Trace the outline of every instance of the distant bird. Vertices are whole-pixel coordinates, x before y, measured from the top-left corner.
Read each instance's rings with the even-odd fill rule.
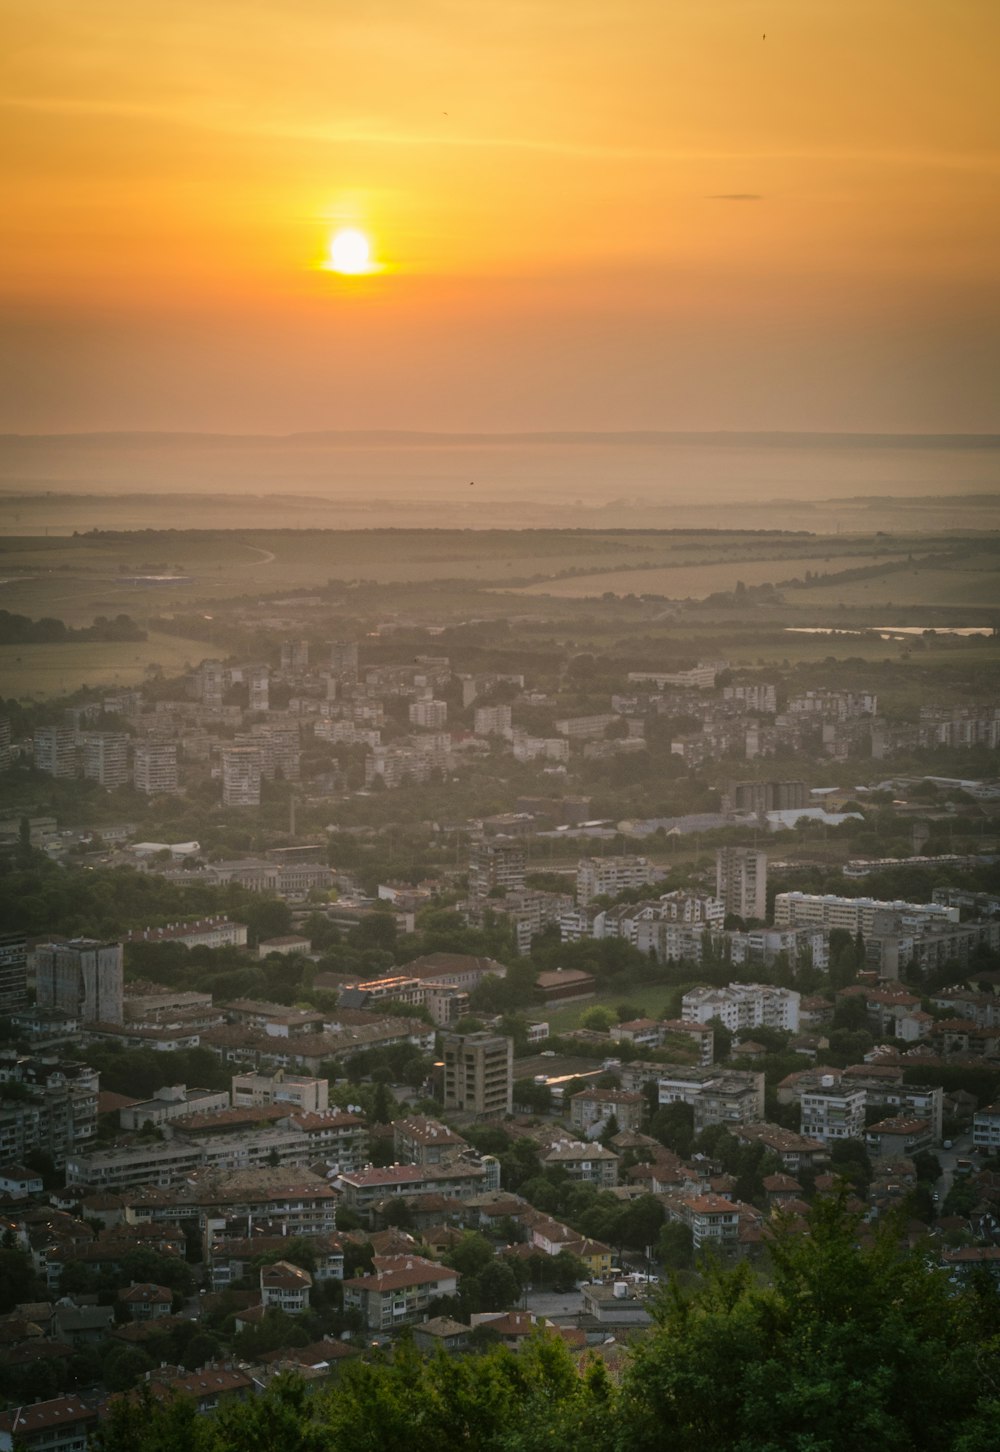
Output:
[[[469,487],[475,487],[475,481],[470,481]]]

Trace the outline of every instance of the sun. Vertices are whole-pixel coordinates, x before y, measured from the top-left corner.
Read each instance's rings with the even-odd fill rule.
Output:
[[[371,257],[371,246],[367,237],[360,231],[353,227],[336,232],[331,239],[326,265],[328,269],[342,274],[357,275],[368,273],[376,270]]]

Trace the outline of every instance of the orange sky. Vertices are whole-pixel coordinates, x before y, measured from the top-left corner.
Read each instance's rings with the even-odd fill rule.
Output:
[[[994,0],[472,0],[88,0],[4,0],[2,297],[6,383],[0,393],[0,429],[596,428],[997,429],[997,386],[1000,5]],[[349,280],[318,269],[332,229],[350,224],[368,233],[383,271]]]

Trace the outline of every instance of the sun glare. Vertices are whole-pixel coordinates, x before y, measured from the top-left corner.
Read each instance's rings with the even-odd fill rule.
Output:
[[[375,270],[371,257],[371,248],[368,238],[357,229],[351,228],[338,231],[332,238],[330,243],[327,265],[329,269],[343,274],[356,275],[368,273]]]

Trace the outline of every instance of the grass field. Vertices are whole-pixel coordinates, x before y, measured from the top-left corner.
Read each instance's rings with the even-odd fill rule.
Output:
[[[159,664],[167,674],[178,674],[188,664],[197,664],[210,653],[205,643],[166,635],[151,634],[145,642],[0,645],[0,695],[23,700],[41,700],[57,695],[75,692],[84,686],[126,687],[141,683],[150,664]]]
[[[739,580],[749,587],[803,576],[807,570],[827,573],[887,562],[898,557],[888,555],[862,556],[855,555],[820,557],[814,555],[763,559],[733,558],[732,561],[662,567],[644,567],[640,570],[609,571],[522,587],[521,594],[579,598],[603,594],[607,590],[617,594],[657,594],[679,599],[701,598],[717,592],[733,590]]]
[[[654,984],[644,984],[636,986],[623,986],[582,1001],[546,1011],[533,1016],[549,1023],[551,1033],[555,1035],[580,1027],[580,1017],[595,1005],[615,1010],[618,1004],[627,1002],[641,1008],[645,1016],[656,1018],[661,1016],[668,1010],[678,991],[678,985]],[[693,984],[685,982],[680,989],[681,993],[688,990]]]

